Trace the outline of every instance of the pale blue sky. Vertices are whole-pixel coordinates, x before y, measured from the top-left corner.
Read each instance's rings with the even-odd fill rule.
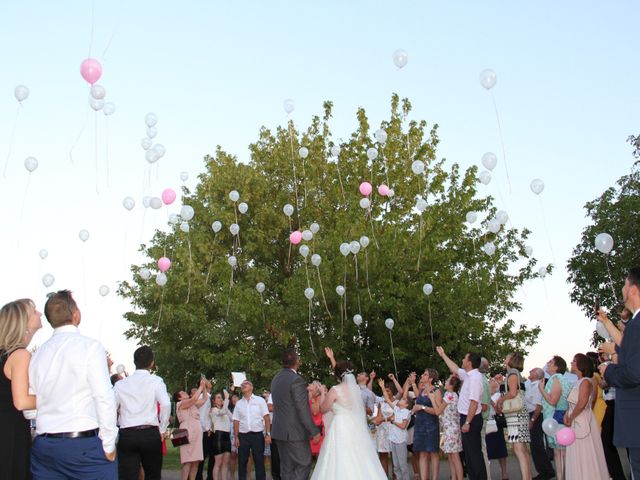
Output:
[[[544,263],[552,261],[537,200],[529,190],[529,181],[538,176],[547,183],[542,198],[558,270],[546,281],[547,298],[540,280],[528,283],[521,296],[525,310],[515,318],[520,322],[542,324],[543,332],[527,363],[532,367],[556,352],[568,356],[585,348],[593,327],[569,301],[564,265],[585,223],[582,206],[628,171],[632,162],[626,136],[640,131],[637,50],[640,40],[636,23],[640,10],[638,2],[554,1],[524,2],[255,2],[86,0],[58,2],[5,0],[0,5],[0,157],[3,168],[17,109],[12,89],[18,84],[28,85],[32,93],[20,112],[6,180],[0,177],[0,198],[5,226],[0,244],[3,253],[2,302],[26,295],[43,300],[42,274],[49,271],[56,276],[55,288],[70,287],[79,293],[87,333],[96,336],[103,321],[102,339],[119,362],[130,363],[131,346],[120,340],[124,322],[118,319],[127,306],[113,294],[101,299],[96,292],[103,282],[114,290],[117,281],[127,277],[126,264],[136,261],[135,245],[166,219],[166,211],[142,211],[141,202],[146,164],[139,142],[145,133],[144,114],[153,110],[159,117],[157,140],[168,149],[151,178],[153,195],[166,186],[179,187],[179,171],[189,171],[191,187],[202,168],[201,158],[218,144],[244,161],[261,125],[274,127],[287,121],[281,102],[290,96],[297,103],[292,118],[304,128],[326,99],[334,101],[333,133],[345,137],[355,128],[355,109],[365,107],[374,126],[387,117],[391,92],[409,97],[415,107],[411,117],[441,124],[439,154],[466,167],[478,163],[484,151],[494,151],[500,159],[492,182],[486,189],[509,214],[515,226],[532,227],[534,254]],[[87,104],[87,88],[77,70],[90,51],[105,67],[101,83],[118,109],[106,126],[103,114],[98,114],[99,196],[96,192],[94,117]],[[494,94],[499,107],[513,191],[509,195],[491,96],[479,86],[478,75],[483,68],[493,68],[499,76]],[[29,154],[39,158],[40,168],[32,174],[21,219],[28,175],[21,163]],[[400,72],[392,65],[391,54],[399,47],[409,52],[409,64]],[[136,197],[137,207],[127,215],[120,203],[127,194]],[[76,233],[86,227],[93,236],[82,245]],[[38,249],[48,248],[50,257],[41,262]],[[109,154],[109,189],[106,183],[107,145]],[[50,334],[46,328],[35,340],[41,342]],[[68,154],[74,145],[74,166]]]

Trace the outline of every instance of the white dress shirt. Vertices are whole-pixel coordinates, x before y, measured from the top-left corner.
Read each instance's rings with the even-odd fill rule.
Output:
[[[362,398],[365,409],[369,409],[373,411],[376,405],[376,395],[365,385],[359,385],[361,393],[361,398]]]
[[[482,414],[481,401],[483,390],[483,386],[482,375],[477,368],[467,372],[461,368],[458,371],[458,376],[462,381],[462,385],[459,396],[458,407],[458,411],[460,414],[467,415],[472,399],[478,403],[476,410],[475,415]]]
[[[138,369],[130,376],[117,382],[114,387],[114,391],[119,410],[120,417],[119,426],[125,428],[148,425],[153,426],[158,426],[160,433],[164,433],[168,425],[171,408],[171,404],[165,383],[160,377],[153,375],[146,369]],[[158,416],[158,402],[160,406],[160,413]]]
[[[105,350],[98,341],[81,335],[76,327],[71,324],[54,329],[53,336],[37,349],[32,358],[29,369],[30,387],[36,396],[37,406],[36,434],[48,433],[79,432],[99,428],[99,437],[102,441],[103,449],[109,453],[115,450],[115,444],[118,431],[116,424],[117,413],[115,399],[109,378]]]
[[[232,415],[228,408],[229,400],[224,400],[222,408],[212,407],[210,413],[210,418],[212,425],[212,429],[214,432],[217,431],[230,432],[231,428],[231,423]]]
[[[263,432],[265,428],[264,416],[269,414],[266,402],[263,398],[252,394],[249,400],[244,397],[237,402],[233,412],[233,421],[239,421],[239,433],[258,432]]]
[[[202,395],[207,399],[199,409],[200,421],[203,433],[207,434],[206,433],[211,430],[211,420],[209,415],[211,408],[211,403],[210,401],[211,397],[209,393],[205,391]]]
[[[535,412],[537,406],[542,404],[542,394],[539,389],[539,380],[532,381],[528,380],[525,383],[525,394],[524,396],[525,404],[529,413]]]
[[[389,424],[389,439],[391,443],[398,444],[402,444],[407,442],[407,429],[405,428],[403,429],[394,424],[401,423],[405,420],[410,420],[411,414],[409,410],[405,408],[401,409],[396,406],[393,408],[394,416],[393,424]]]

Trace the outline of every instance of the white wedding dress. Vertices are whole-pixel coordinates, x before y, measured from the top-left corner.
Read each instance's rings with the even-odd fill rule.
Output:
[[[333,387],[336,391],[337,397],[332,407],[333,419],[328,427],[311,480],[386,480],[387,478],[382,468],[368,430],[366,422],[366,417],[360,391],[352,374],[346,374],[341,384]]]

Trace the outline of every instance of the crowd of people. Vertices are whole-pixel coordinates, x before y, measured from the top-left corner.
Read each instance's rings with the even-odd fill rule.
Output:
[[[433,368],[407,374],[403,383],[392,373],[380,379],[374,371],[354,374],[349,361],[337,361],[330,347],[324,350],[339,383],[331,389],[317,381],[308,384],[298,373],[300,362],[296,352],[288,349],[283,355],[283,369],[261,396],[254,393],[254,384],[246,378],[238,388],[219,389],[204,376],[193,390],[173,393],[174,409],[164,381],[156,374],[153,350],[145,345],[134,351],[135,372],[130,375],[111,374],[101,343],[78,333],[82,315],[70,291],[64,290],[49,295],[43,311],[55,333],[32,356],[26,348],[41,325],[41,315],[33,301],[26,299],[9,302],[0,311],[0,423],[6,428],[0,439],[0,479],[84,478],[89,479],[160,479],[167,439],[180,446],[181,479],[245,480],[251,468],[257,480],[265,480],[268,469],[273,480],[309,479],[313,457],[318,461],[312,479],[337,478],[336,472],[347,470],[350,478],[386,478],[423,480],[439,478],[441,455],[446,455],[452,480],[491,478],[491,460],[498,460],[502,478],[507,479],[508,446],[514,453],[522,479],[626,479],[620,452],[626,452],[633,476],[640,479],[640,439],[636,427],[640,398],[640,267],[629,270],[622,293],[625,305],[620,322],[612,321],[602,309],[596,313],[612,340],[599,345],[598,352],[575,353],[569,363],[557,354],[543,366],[532,368],[524,379],[524,357],[521,352],[508,353],[498,374],[490,374],[489,361],[477,352],[466,352],[459,365],[439,346],[436,350],[449,371],[445,379]],[[571,428],[572,438],[566,442],[558,433],[562,425]],[[30,422],[36,423],[33,437]]]

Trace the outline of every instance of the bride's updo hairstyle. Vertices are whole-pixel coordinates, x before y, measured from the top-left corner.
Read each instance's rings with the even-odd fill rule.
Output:
[[[353,374],[353,368],[351,362],[347,360],[338,360],[334,369],[334,374],[338,380],[342,380],[345,374],[349,373]]]

